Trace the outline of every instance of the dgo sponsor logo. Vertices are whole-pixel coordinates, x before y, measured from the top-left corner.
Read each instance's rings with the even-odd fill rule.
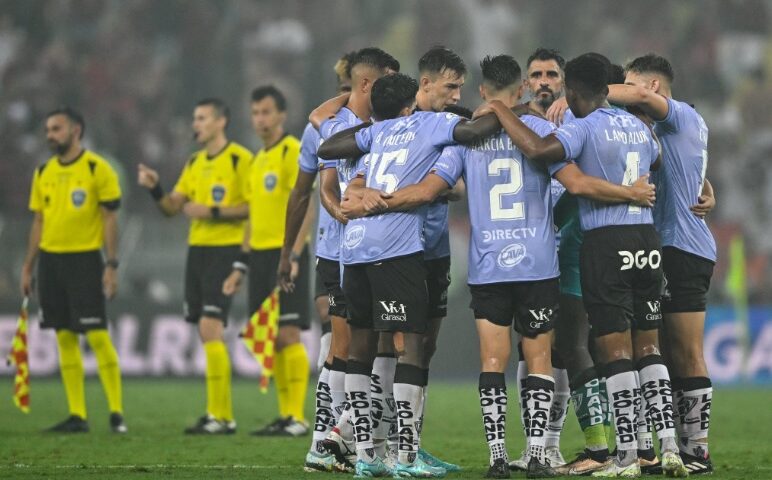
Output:
[[[620,269],[622,271],[628,270],[634,267],[638,269],[643,269],[648,265],[653,269],[659,268],[661,261],[661,253],[657,250],[653,250],[647,253],[645,250],[640,250],[634,253],[629,251],[618,251],[618,253],[622,258],[622,265]]]
[[[526,248],[523,244],[515,243],[516,244],[511,244],[502,249],[498,256],[497,261],[499,266],[506,269],[515,267],[526,257]]]

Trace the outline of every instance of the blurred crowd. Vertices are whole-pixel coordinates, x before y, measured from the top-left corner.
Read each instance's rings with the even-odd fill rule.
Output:
[[[257,84],[274,83],[289,96],[289,129],[299,135],[308,111],[334,92],[333,63],[344,52],[367,45],[381,46],[403,62],[403,72],[415,74],[417,57],[432,44],[444,44],[460,52],[471,68],[461,103],[472,108],[479,103],[476,91],[477,62],[484,54],[509,53],[522,61],[538,46],[560,49],[567,58],[589,50],[599,51],[618,63],[652,50],[669,58],[677,71],[673,95],[696,105],[711,129],[708,176],[715,187],[718,205],[709,219],[722,255],[712,291],[713,301],[725,300],[723,284],[728,239],[738,231],[745,234],[751,301],[772,303],[772,203],[772,169],[767,167],[772,153],[772,0],[707,0],[696,2],[661,0],[642,2],[547,0],[540,2],[492,0],[385,0],[362,2],[354,0],[309,1],[183,0],[0,0],[0,243],[6,251],[22,253],[24,246],[17,231],[26,231],[28,219],[26,206],[32,169],[49,156],[41,123],[47,111],[62,103],[81,109],[87,120],[85,144],[112,160],[121,173],[127,200],[136,192],[134,170],[140,160],[158,169],[169,187],[194,146],[189,124],[193,104],[202,97],[219,96],[232,106],[231,137],[252,148],[260,147],[249,126],[247,93]],[[5,261],[0,286],[0,296],[15,294],[16,263]],[[151,201],[125,201],[126,216],[151,212]]]

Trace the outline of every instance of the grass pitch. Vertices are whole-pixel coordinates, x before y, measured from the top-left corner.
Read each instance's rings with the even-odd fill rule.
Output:
[[[88,379],[86,387],[91,433],[72,435],[47,434],[40,431],[67,417],[64,394],[59,380],[32,379],[32,413],[24,416],[10,402],[11,378],[5,378],[0,396],[0,479],[21,478],[220,478],[236,479],[335,478],[330,474],[302,472],[303,457],[310,445],[310,436],[296,439],[250,437],[248,431],[273,419],[276,411],[275,395],[271,390],[266,396],[259,393],[256,382],[235,381],[233,396],[239,432],[232,436],[202,437],[182,435],[182,430],[204,411],[204,380],[128,380],[124,382],[125,412],[129,433],[121,437],[110,433],[104,397],[97,379]],[[759,389],[718,389],[714,395],[711,435],[711,452],[716,470],[713,479],[772,479],[772,391]],[[423,445],[430,451],[464,467],[464,471],[447,478],[482,478],[487,468],[488,454],[482,431],[476,387],[473,383],[435,383],[430,386]],[[515,458],[524,446],[513,390],[510,394],[510,405],[508,451]],[[561,447],[566,460],[581,448],[581,437],[572,412],[566,422]],[[524,474],[513,474],[513,478],[524,478]],[[309,385],[309,400],[313,393]]]

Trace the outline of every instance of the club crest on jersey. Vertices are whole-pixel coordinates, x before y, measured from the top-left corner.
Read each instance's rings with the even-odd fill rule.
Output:
[[[85,190],[81,189],[76,189],[71,192],[71,198],[72,202],[75,207],[81,207],[85,202],[87,194]]]
[[[362,225],[355,225],[346,229],[344,243],[347,249],[352,249],[356,247],[361,243],[364,238],[366,228]]]
[[[226,190],[222,185],[214,185],[212,188],[212,198],[214,202],[218,203],[222,202],[225,196]]]
[[[277,177],[275,173],[269,172],[264,177],[263,181],[265,190],[270,192],[274,190],[277,184]]]
[[[502,249],[497,258],[497,262],[500,267],[506,269],[515,267],[526,257],[526,248],[523,244],[515,243],[516,244],[511,244]]]

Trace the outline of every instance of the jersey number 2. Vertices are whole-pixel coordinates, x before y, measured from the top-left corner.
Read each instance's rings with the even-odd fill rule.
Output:
[[[488,176],[500,176],[502,172],[508,170],[510,173],[510,182],[501,184],[494,185],[489,192],[490,198],[490,214],[492,220],[504,220],[521,219],[525,218],[525,206],[524,202],[513,202],[512,207],[506,208],[502,206],[502,197],[508,195],[513,195],[518,193],[523,187],[523,176],[521,164],[513,158],[499,158],[492,161],[488,166]]]

